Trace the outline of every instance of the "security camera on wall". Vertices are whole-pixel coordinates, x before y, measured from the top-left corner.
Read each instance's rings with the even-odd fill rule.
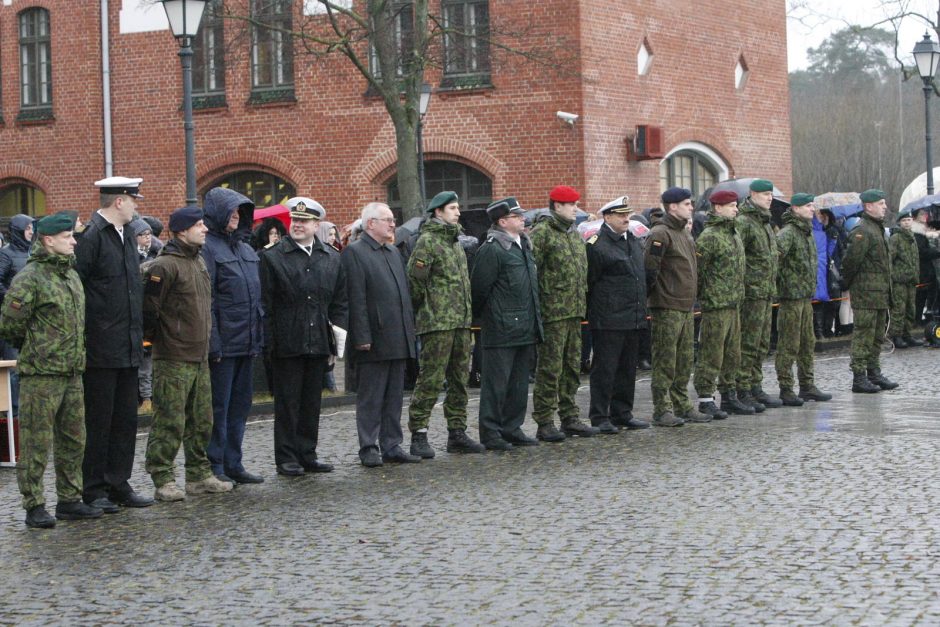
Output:
[[[569,124],[569,125],[573,125],[575,121],[579,119],[579,115],[562,111],[557,111],[556,116],[563,121]]]

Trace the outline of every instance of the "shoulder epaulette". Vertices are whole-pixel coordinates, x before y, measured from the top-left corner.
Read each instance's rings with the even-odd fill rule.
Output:
[[[587,240],[586,244],[592,245],[598,240],[598,236],[599,235],[595,234]]]

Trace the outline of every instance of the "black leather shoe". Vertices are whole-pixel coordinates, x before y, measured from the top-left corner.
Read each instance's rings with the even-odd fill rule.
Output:
[[[228,474],[224,473],[214,474],[216,479],[222,482],[230,483],[234,484],[236,482]]]
[[[100,497],[87,504],[90,506],[101,510],[105,513],[110,514],[114,514],[120,512],[120,507],[114,502],[106,497]]]
[[[148,507],[154,504],[154,499],[149,497],[145,497],[132,490],[124,493],[118,493],[112,492],[109,498],[112,502],[124,507],[135,508],[143,508]]]
[[[909,347],[908,343],[900,336],[896,336],[891,338],[892,343],[896,349],[905,349]]]
[[[286,463],[277,465],[277,474],[287,476],[300,476],[304,475],[304,467],[295,462],[288,462]]]
[[[58,502],[56,508],[56,518],[60,520],[83,520],[100,518],[104,513],[101,509],[89,506],[80,500],[75,502]]]
[[[753,400],[761,404],[766,408],[777,408],[783,405],[782,401],[773,399],[762,390],[761,386],[753,386],[750,391]]]
[[[538,446],[538,440],[527,435],[520,429],[510,433],[503,433],[503,439],[514,446]]]
[[[369,448],[364,451],[360,452],[360,459],[363,466],[371,468],[377,467],[381,467],[383,464],[382,458],[379,452],[376,448]]]
[[[258,474],[251,473],[242,469],[241,471],[237,471],[227,472],[225,476],[229,477],[229,482],[232,482],[240,484],[259,484],[264,482],[264,477]]]
[[[592,420],[591,422],[593,427],[597,429],[600,434],[610,435],[619,433],[620,429],[612,423],[611,419],[605,418],[601,420]]]
[[[40,505],[27,510],[25,521],[26,526],[30,528],[54,528],[56,524],[56,519],[48,513],[44,506]]]
[[[382,461],[386,463],[420,463],[423,459],[416,455],[412,455],[404,451],[400,446],[397,446],[382,454]]]
[[[322,462],[318,460],[315,460],[311,463],[306,463],[302,464],[304,471],[310,473],[328,473],[333,471],[334,467],[332,464]]]
[[[501,438],[490,440],[483,443],[487,450],[496,451],[510,451],[514,449],[513,445]]]
[[[433,459],[435,456],[435,452],[429,443],[426,431],[417,431],[411,434],[410,454],[425,459]]]
[[[650,422],[636,418],[630,411],[622,415],[611,417],[611,421],[615,426],[624,427],[630,430],[645,429],[650,427]]]

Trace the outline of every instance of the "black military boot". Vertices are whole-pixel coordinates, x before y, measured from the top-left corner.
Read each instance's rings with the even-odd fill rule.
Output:
[[[786,388],[782,388],[780,391],[780,400],[784,406],[798,407],[804,405],[804,400],[795,394],[792,389]]]
[[[700,400],[698,408],[698,411],[702,413],[710,416],[715,420],[722,420],[728,418],[728,413],[717,407],[713,399],[710,398],[704,401]]]
[[[546,423],[548,424],[539,425],[537,429],[536,436],[538,440],[551,443],[561,442],[565,440],[567,436],[555,427],[554,423]]]
[[[853,379],[852,392],[859,393],[878,393],[881,389],[870,381],[865,372],[853,372]]]
[[[564,433],[569,436],[591,437],[599,433],[599,430],[584,423],[576,417],[569,417],[564,419],[563,417],[561,426]]]
[[[760,385],[752,386],[750,391],[753,400],[758,402],[768,408],[776,408],[781,407],[783,403],[779,400],[773,399],[763,391]]]
[[[80,520],[100,518],[103,514],[103,510],[88,505],[81,501],[74,502],[58,502],[56,508],[56,518],[60,520]]]
[[[619,433],[620,429],[612,423],[610,419],[605,417],[601,419],[591,419],[591,425],[601,434],[605,434],[610,435]]]
[[[30,528],[54,528],[56,524],[56,519],[50,515],[43,505],[39,505],[28,510],[26,515],[25,522],[26,526]]]
[[[466,434],[465,430],[461,429],[449,429],[449,433],[446,447],[447,453],[483,453],[486,449],[483,445],[475,441]]]
[[[884,390],[892,390],[898,388],[899,384],[888,379],[881,373],[880,368],[875,368],[873,369],[868,369],[867,374],[869,381]]]
[[[920,347],[924,346],[924,341],[921,340],[910,335],[902,336],[903,341],[910,347]]]
[[[832,395],[821,391],[814,384],[809,386],[800,388],[799,397],[805,401],[815,401],[820,402],[832,400]]]
[[[764,412],[766,408],[765,405],[753,398],[749,390],[737,390],[737,397],[740,402],[752,408],[755,413],[760,413]]]
[[[755,413],[753,407],[740,402],[734,389],[721,392],[721,409],[729,414],[740,415],[752,415]]]
[[[435,456],[435,451],[429,444],[426,431],[412,432],[411,439],[410,454],[425,459],[433,459]]]
[[[895,336],[891,338],[892,343],[896,349],[904,349],[909,347],[909,344],[905,340],[905,339],[899,336]]]

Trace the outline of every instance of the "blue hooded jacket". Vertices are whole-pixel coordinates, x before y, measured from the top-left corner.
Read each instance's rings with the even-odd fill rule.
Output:
[[[817,253],[817,275],[815,299],[821,301],[828,301],[840,291],[840,286],[828,286],[829,273],[828,269],[830,260],[835,260],[837,268],[840,260],[836,258],[838,245],[838,237],[832,237],[833,232],[827,230],[814,215],[812,222],[813,236],[815,241]]]
[[[205,196],[204,209],[204,221],[209,230],[201,252],[210,276],[212,292],[212,329],[209,347],[209,359],[260,355],[263,347],[262,312],[259,266],[259,257],[243,239],[245,233],[250,233],[253,218],[254,204],[245,196],[233,190],[218,187],[210,190]],[[227,233],[226,228],[234,212],[239,214],[239,225],[233,233]]]
[[[9,288],[13,278],[25,265],[28,259],[31,243],[25,239],[25,231],[33,222],[33,218],[24,214],[19,214],[12,217],[10,223],[10,243],[0,250],[0,303]]]

